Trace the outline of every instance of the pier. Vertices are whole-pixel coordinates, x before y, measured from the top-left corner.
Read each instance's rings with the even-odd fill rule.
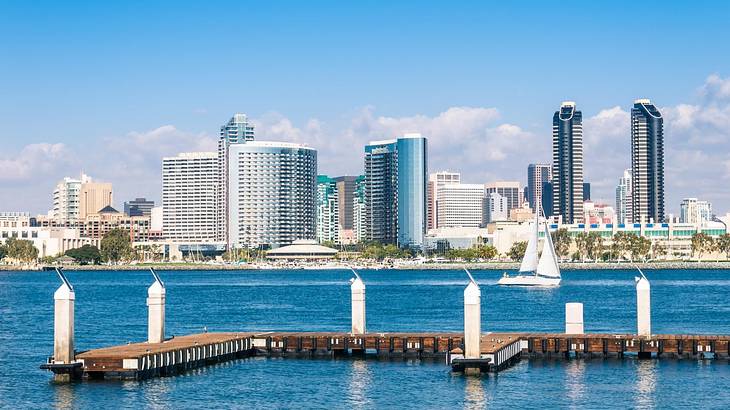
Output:
[[[469,273],[469,282],[464,292],[464,332],[404,333],[366,332],[365,284],[357,273],[351,282],[352,322],[350,332],[247,332],[205,333],[165,338],[165,309],[166,289],[160,277],[152,270],[154,280],[148,291],[148,341],[76,352],[74,348],[74,313],[75,295],[73,287],[62,272],[58,269],[61,285],[54,295],[54,354],[40,368],[52,371],[57,382],[84,379],[112,379],[135,380],[176,375],[188,370],[225,361],[259,356],[302,358],[352,357],[379,358],[398,360],[413,359],[440,361],[454,372],[474,375],[503,371],[521,360],[618,358],[633,357],[640,359],[728,359],[730,355],[730,335],[657,335],[651,333],[650,285],[646,277],[636,278],[637,304],[637,334],[595,334],[583,332],[583,304],[575,302],[566,303],[565,333],[531,333],[525,332],[505,333],[485,332],[481,331],[481,289]]]

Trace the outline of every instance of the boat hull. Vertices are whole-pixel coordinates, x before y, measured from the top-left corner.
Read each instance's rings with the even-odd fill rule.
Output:
[[[497,283],[498,285],[509,286],[525,286],[548,287],[560,286],[561,278],[549,278],[541,276],[531,275],[519,275],[517,276],[503,276]]]

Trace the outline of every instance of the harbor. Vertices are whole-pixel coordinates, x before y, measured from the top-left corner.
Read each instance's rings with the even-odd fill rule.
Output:
[[[151,270],[153,281],[148,290],[148,341],[76,352],[74,330],[75,290],[63,271],[57,270],[61,283],[54,295],[54,354],[40,367],[53,372],[55,380],[63,382],[82,379],[109,380],[134,380],[177,375],[189,370],[230,360],[260,356],[300,358],[353,357],[361,358],[416,359],[440,361],[453,372],[471,375],[504,371],[521,360],[623,358],[674,360],[727,360],[730,353],[730,335],[699,335],[653,334],[651,330],[651,295],[649,280],[644,276],[636,278],[636,334],[588,333],[584,331],[583,304],[577,301],[565,304],[565,333],[499,332],[482,332],[481,289],[469,272],[463,298],[464,320],[463,332],[366,332],[366,285],[355,271],[350,286],[351,327],[348,332],[209,332],[165,338],[165,308],[167,293],[164,283],[155,271]]]

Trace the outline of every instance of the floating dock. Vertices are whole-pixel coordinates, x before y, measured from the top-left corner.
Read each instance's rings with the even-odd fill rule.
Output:
[[[76,363],[72,366],[54,365],[51,361],[41,367],[59,374],[68,374],[70,379],[107,379],[140,380],[155,377],[173,376],[188,370],[229,360],[259,356],[303,358],[316,357],[373,357],[399,359],[438,359],[458,372],[470,367],[478,367],[481,372],[498,372],[506,369],[521,360],[552,358],[556,359],[626,357],[669,359],[727,359],[730,354],[730,336],[688,335],[655,335],[648,337],[633,335],[596,334],[488,333],[481,336],[481,357],[477,359],[463,359],[464,338],[462,333],[370,333],[362,335],[332,332],[282,332],[242,333],[204,333],[172,338],[160,343],[141,342],[86,351],[76,354]]]

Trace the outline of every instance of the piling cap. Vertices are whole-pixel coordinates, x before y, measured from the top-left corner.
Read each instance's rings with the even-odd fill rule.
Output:
[[[63,284],[54,292],[54,300],[75,300],[75,294],[74,290],[65,283],[61,283]]]
[[[161,296],[165,296],[166,292],[164,285],[160,282],[159,281],[155,281],[148,289],[148,296],[150,297]]]
[[[636,287],[637,290],[649,290],[650,288],[650,284],[648,280],[644,277],[635,277]]]
[[[464,302],[467,304],[477,304],[481,296],[481,292],[479,286],[474,281],[470,281],[464,291]]]
[[[351,279],[351,289],[352,291],[359,290],[365,290],[365,285],[363,281],[358,277],[359,278],[355,278]]]

